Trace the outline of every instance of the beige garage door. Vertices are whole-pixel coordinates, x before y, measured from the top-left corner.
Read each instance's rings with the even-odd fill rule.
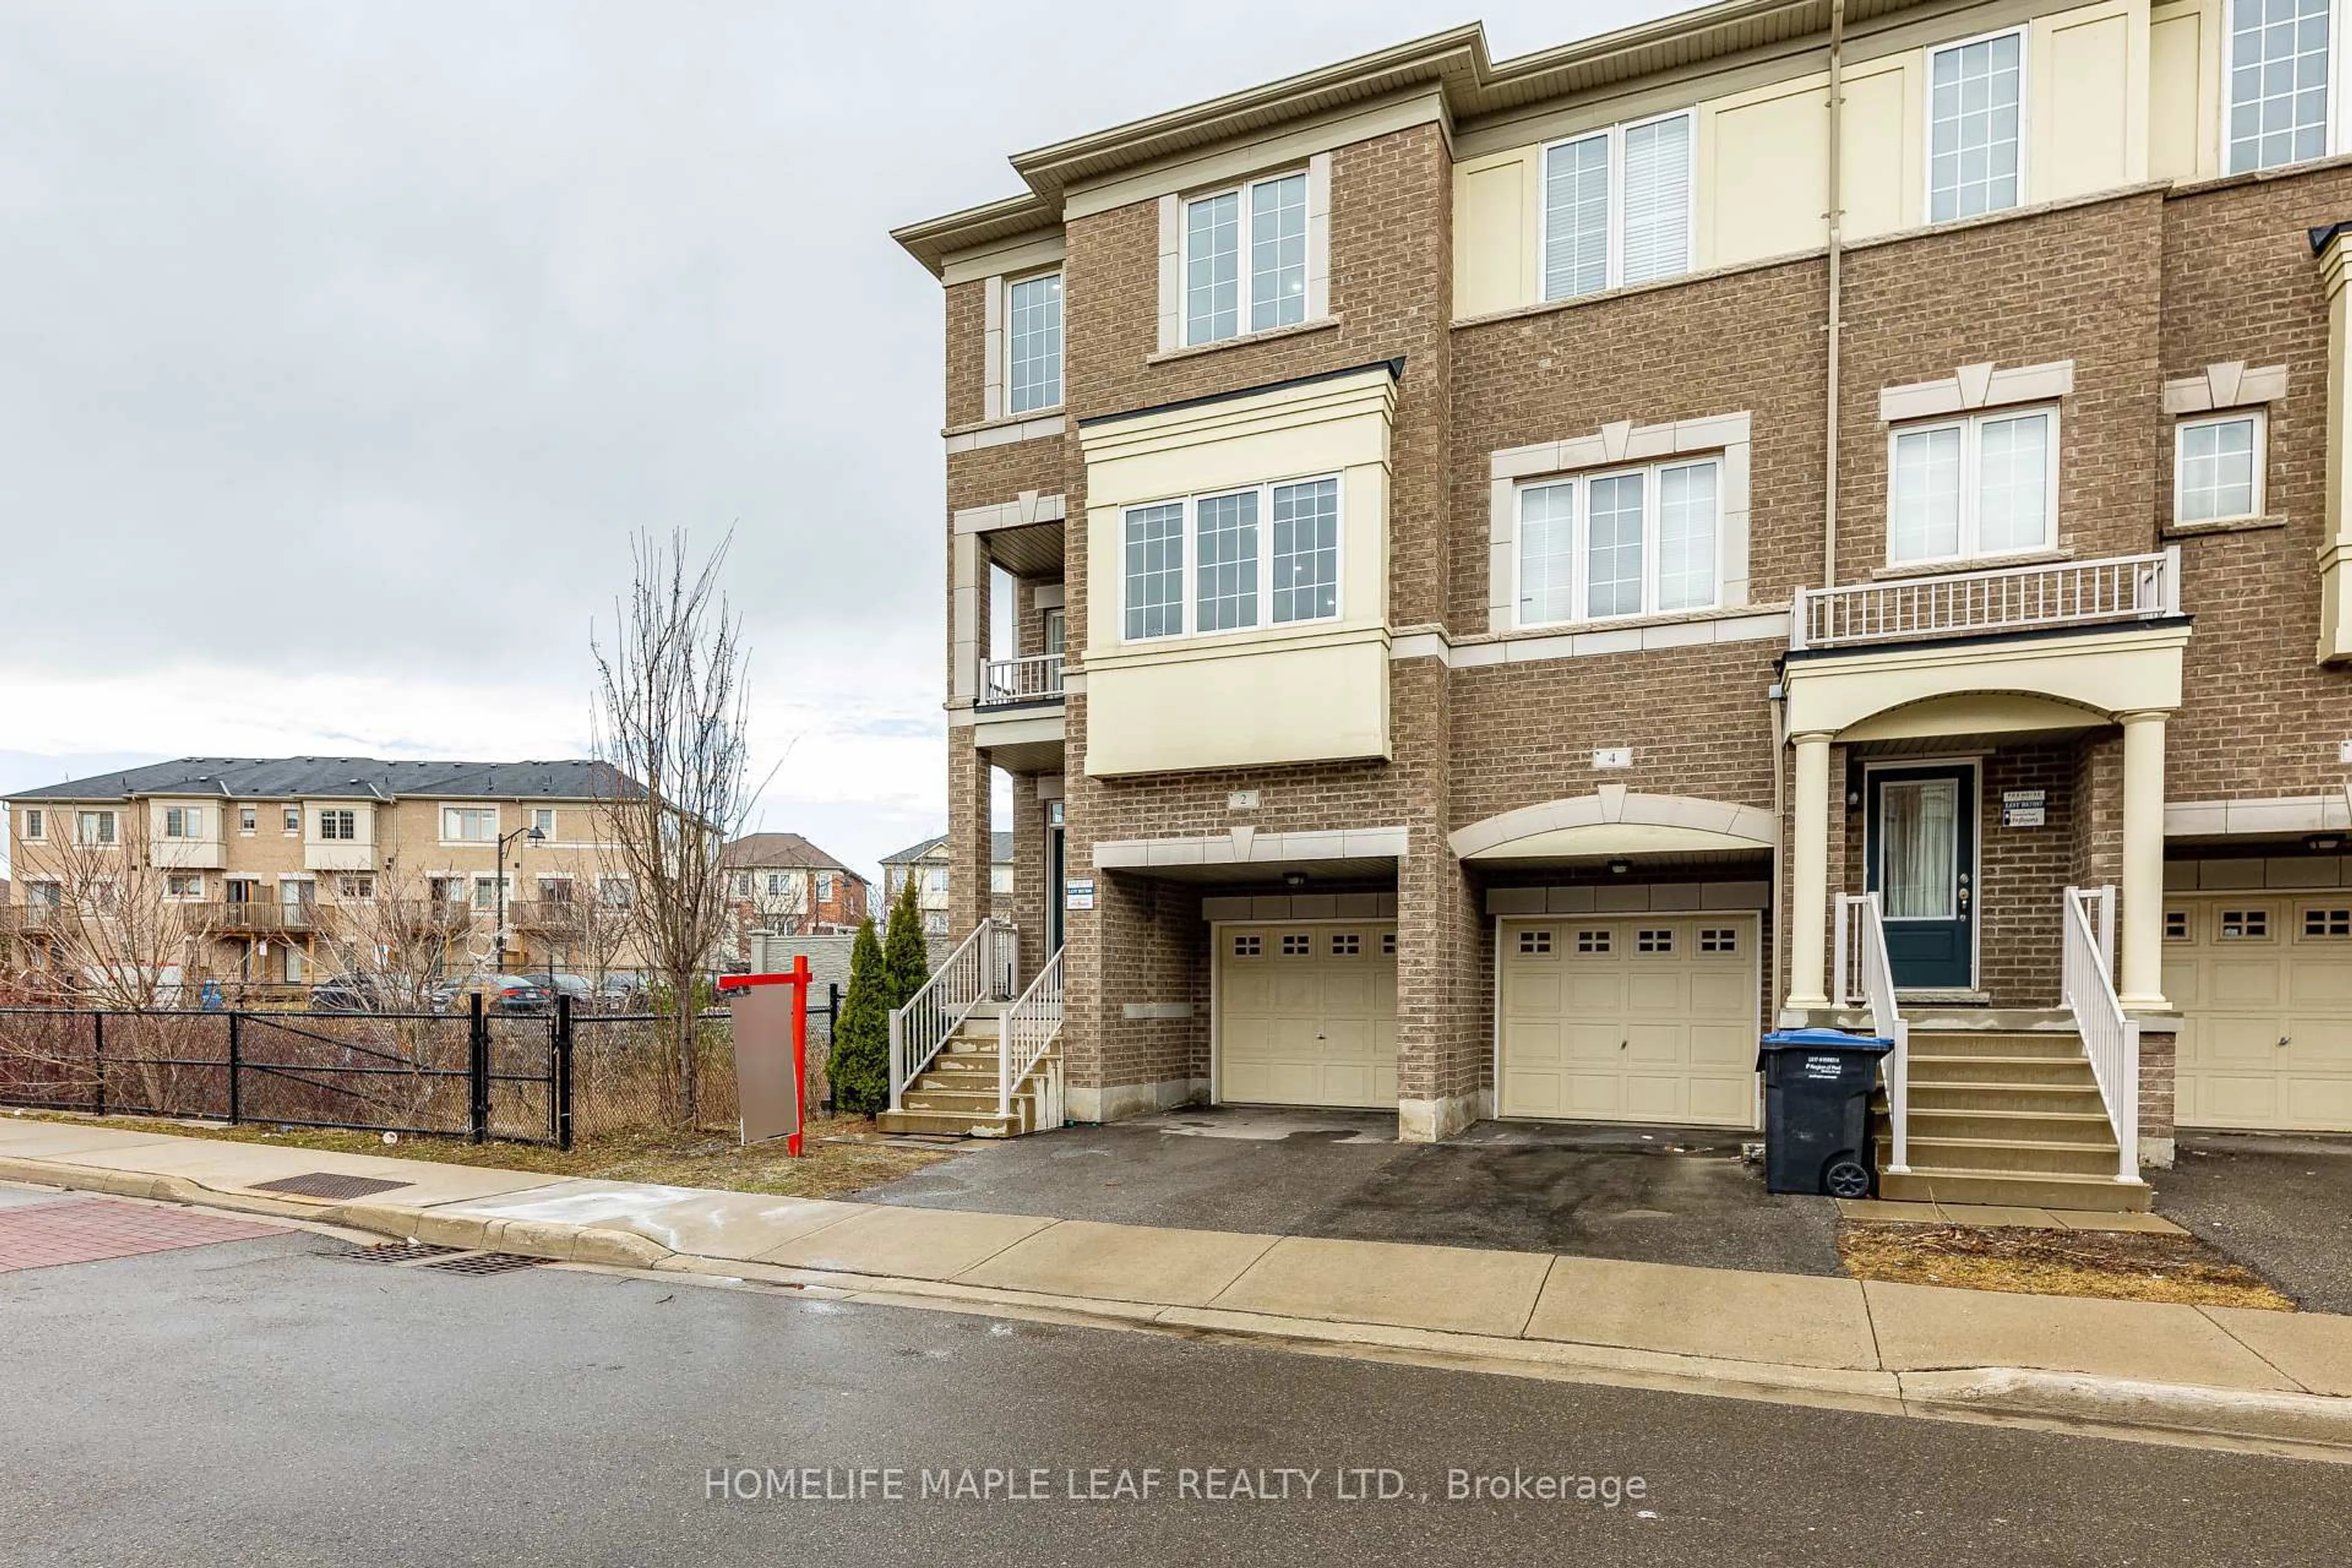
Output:
[[[1753,915],[1649,916],[1507,921],[1500,926],[1501,1027],[1498,1105],[1505,1117],[1752,1126],[1755,1116],[1754,1068],[1759,1021],[1758,922]]]
[[[1228,1102],[1394,1109],[1397,1103],[1395,927],[1391,922],[1287,923],[1217,927],[1218,1098]]]
[[[2172,900],[2167,905],[2163,982],[2167,996],[2183,1016],[2178,1062],[2176,1120],[2185,1127],[2352,1131],[2352,892],[2338,890],[2320,895],[2263,894]]]

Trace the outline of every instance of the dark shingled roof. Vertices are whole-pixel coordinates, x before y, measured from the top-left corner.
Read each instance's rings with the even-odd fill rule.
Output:
[[[882,857],[881,863],[887,866],[908,864],[924,858],[946,844],[947,836],[943,834],[928,838],[894,854]],[[994,832],[992,836],[992,859],[998,863],[1009,863],[1013,858],[1013,834],[1008,832]]]
[[[603,799],[636,786],[602,762],[583,759],[497,763],[398,761],[347,757],[244,758],[192,757],[132,768],[16,793],[11,800],[104,800],[155,795],[213,795],[233,799],[314,798],[389,799],[401,796],[494,799]]]
[[[751,868],[808,868],[840,871],[863,882],[865,879],[802,836],[791,833],[757,833],[729,843],[723,853],[723,863],[730,867]]]

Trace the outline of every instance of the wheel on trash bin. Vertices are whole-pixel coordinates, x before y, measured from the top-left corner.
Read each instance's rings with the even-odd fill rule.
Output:
[[[1823,1186],[1831,1195],[1844,1198],[1863,1198],[1868,1195],[1872,1183],[1872,1174],[1867,1165],[1853,1152],[1841,1152],[1831,1160],[1824,1169]]]

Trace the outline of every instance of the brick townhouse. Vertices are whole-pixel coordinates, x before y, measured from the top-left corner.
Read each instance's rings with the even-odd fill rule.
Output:
[[[37,965],[56,947],[60,969],[103,960],[158,977],[167,995],[207,979],[247,987],[303,987],[330,977],[416,963],[454,976],[478,970],[550,969],[597,975],[642,968],[625,924],[633,885],[597,815],[618,776],[604,764],[586,760],[485,763],[320,757],[268,759],[191,757],[22,791],[5,802],[16,903],[0,910],[24,959]]]
[[[1220,1101],[1393,1108],[1402,1137],[1442,1140],[1486,1117],[1755,1127],[1759,1028],[1834,1019],[1897,1035],[1877,1156],[1888,1194],[2137,1207],[2179,1126],[2352,1131],[2352,139],[2330,0],[1930,3],[1739,0],[1497,64],[1470,26],[1013,157],[1024,194],[896,231],[944,287],[950,827],[958,934],[980,923],[993,770],[1011,774],[1021,974],[1062,951],[1060,1066],[1076,1121]],[[989,648],[992,567],[1013,584],[1015,647]]]
[[[723,853],[728,872],[727,889],[736,963],[751,965],[753,931],[792,936],[853,932],[868,913],[868,887],[866,879],[799,834],[754,833],[728,843]]]

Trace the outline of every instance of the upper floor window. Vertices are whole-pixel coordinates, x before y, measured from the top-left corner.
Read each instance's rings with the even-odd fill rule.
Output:
[[[1306,321],[1308,176],[1303,170],[1187,200],[1183,208],[1181,274],[1184,298],[1185,344],[1201,344]]]
[[[301,828],[301,812],[299,806],[289,805],[283,808],[282,816],[283,831],[289,835],[298,835]]]
[[[242,834],[251,834],[256,830],[257,818],[256,807],[247,805],[239,808],[239,829]]]
[[[1891,563],[1905,564],[2042,550],[2053,545],[2056,491],[2056,412],[2045,408],[2018,413],[1987,414],[1897,427],[1891,433],[1887,557]]]
[[[2182,523],[2252,518],[2262,515],[2264,503],[2263,466],[2264,416],[2260,412],[2246,411],[2209,418],[2185,419],[2178,425],[2176,435],[2174,521]]]
[[[633,903],[634,896],[633,885],[627,877],[614,875],[600,875],[598,881],[599,902],[606,909],[628,909]]]
[[[22,836],[25,839],[37,841],[46,837],[46,824],[45,810],[38,808],[28,808],[23,811],[21,822]]]
[[[1230,631],[1330,618],[1339,615],[1339,496],[1336,477],[1260,485],[1251,489],[1130,509],[1125,513],[1123,549],[1123,634],[1129,640]]]
[[[2325,156],[2328,147],[2332,0],[2231,0],[2225,68],[2225,167],[2231,174]]]
[[[2024,32],[2017,29],[1929,51],[1929,222],[1942,222],[2014,207],[2021,201],[2021,94]]]
[[[338,808],[322,810],[318,814],[319,836],[321,840],[342,841],[353,841],[356,837],[356,816],[352,810]]]
[[[79,811],[77,821],[77,841],[83,844],[111,845],[117,842],[117,814],[111,810]]]
[[[568,876],[542,876],[538,879],[539,897],[544,902],[568,905],[573,902],[573,879]]]
[[[533,808],[531,815],[532,826],[545,838],[551,839],[555,836],[557,815],[553,808]]]
[[[493,808],[444,807],[442,814],[442,837],[446,840],[474,842],[494,842],[498,836],[498,812]]]
[[[1615,126],[1552,145],[1544,152],[1543,299],[1559,300],[1681,274],[1689,268],[1692,255],[1694,119],[1686,110],[1654,120]]]
[[[1013,281],[1007,288],[1007,378],[1009,412],[1016,415],[1057,405],[1062,402],[1063,277],[1058,271]]]
[[[54,910],[62,907],[62,884],[56,880],[36,880],[26,883],[26,907]]]
[[[833,874],[829,872],[820,871],[815,878],[815,891],[817,900],[822,902],[833,900],[835,895],[835,885]]]
[[[204,833],[203,824],[204,813],[202,807],[185,806],[167,806],[164,812],[163,835],[167,839],[201,838]]]
[[[1523,626],[1707,608],[1718,604],[1719,460],[1712,458],[1613,470],[1525,485],[1518,493],[1518,622]]]

